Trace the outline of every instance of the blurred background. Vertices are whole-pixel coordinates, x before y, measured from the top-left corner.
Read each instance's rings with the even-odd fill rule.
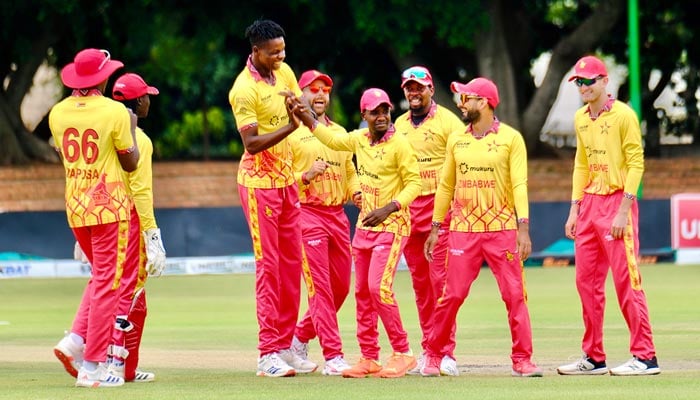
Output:
[[[154,140],[156,160],[236,160],[243,151],[226,96],[251,51],[243,31],[255,19],[266,18],[279,22],[286,32],[287,61],[297,74],[313,67],[331,75],[334,80],[330,115],[349,130],[361,124],[357,102],[362,91],[369,87],[383,87],[397,104],[401,104],[400,71],[414,64],[426,65],[434,74],[437,102],[456,110],[449,86],[451,80],[465,82],[478,75],[488,76],[498,84],[502,100],[498,110],[499,118],[522,130],[531,158],[570,157],[573,140],[573,111],[581,105],[575,86],[565,81],[576,59],[591,52],[605,59],[611,74],[610,90],[622,101],[630,100],[629,45],[630,7],[638,0],[497,0],[493,1],[461,0],[385,0],[321,1],[295,0],[251,2],[132,0],[119,1],[31,1],[0,4],[0,78],[0,165],[28,163],[35,160],[57,161],[45,142],[50,134],[45,120],[49,108],[66,94],[56,73],[84,47],[107,48],[115,58],[126,64],[111,80],[125,72],[137,72],[162,93],[152,101],[150,117],[140,123]],[[698,146],[698,68],[700,64],[699,42],[693,39],[695,31],[693,1],[638,1],[635,22],[638,26],[640,106],[647,157],[664,157],[691,151]]]

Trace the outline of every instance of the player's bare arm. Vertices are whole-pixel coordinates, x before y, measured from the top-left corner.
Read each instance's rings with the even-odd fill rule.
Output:
[[[385,221],[391,213],[398,211],[399,209],[395,202],[391,202],[383,207],[374,210],[367,214],[362,221],[363,226],[373,227],[378,225]]]
[[[131,109],[126,109],[129,113],[131,126],[130,126],[133,144],[133,148],[128,151],[122,151],[118,152],[118,158],[121,165],[123,169],[127,172],[133,172],[137,168],[140,155],[137,145],[136,136],[136,129],[138,117],[133,112]]]
[[[277,144],[283,140],[296,129],[292,123],[290,123],[268,134],[263,135],[259,135],[257,125],[251,125],[240,131],[242,141],[248,153],[255,154],[265,150]]]
[[[314,179],[318,176],[322,174],[330,165],[324,161],[319,160],[314,162],[310,168],[304,173],[304,177],[306,181],[310,181]]]
[[[518,225],[517,241],[518,249],[519,254],[522,261],[526,260],[530,255],[532,251],[531,239],[529,233],[529,223],[523,222],[519,222]]]
[[[438,241],[438,234],[440,227],[433,225],[430,233],[424,245],[424,256],[429,262],[433,262],[433,251]]]
[[[627,197],[623,197],[620,205],[615,217],[612,222],[611,231],[610,232],[614,239],[620,239],[624,237],[625,229],[628,223],[628,218],[630,209],[633,203],[633,200]]]
[[[569,215],[565,224],[565,236],[568,238],[573,240],[575,237],[577,219],[579,211],[579,207],[578,203],[576,203],[571,205],[570,211]]]

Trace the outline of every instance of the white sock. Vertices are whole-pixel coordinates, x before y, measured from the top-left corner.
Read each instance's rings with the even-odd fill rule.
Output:
[[[73,342],[80,346],[84,345],[84,339],[80,336],[72,332],[69,335]]]
[[[96,370],[98,366],[98,363],[96,362],[88,361],[84,361],[82,365],[85,370],[89,372],[92,372]]]

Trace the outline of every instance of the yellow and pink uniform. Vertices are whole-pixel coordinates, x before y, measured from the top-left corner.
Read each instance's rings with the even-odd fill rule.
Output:
[[[301,342],[306,343],[318,335],[325,361],[344,356],[336,313],[343,304],[349,292],[352,264],[349,221],[343,207],[355,192],[359,191],[359,184],[351,152],[331,150],[317,139],[306,126],[301,126],[287,138],[293,150],[295,175],[299,188],[299,194],[301,205],[301,216],[302,237],[309,269],[304,274],[308,292],[309,308],[296,326],[295,335]],[[317,161],[324,161],[328,166],[323,173],[308,181],[302,176]],[[335,136],[348,136],[347,130],[325,117],[320,121],[331,130]]]
[[[260,327],[258,348],[261,356],[290,348],[299,311],[301,265],[306,263],[301,242],[300,211],[298,188],[294,176],[291,147],[287,137],[275,145],[255,154],[245,151],[240,162],[237,178],[242,207],[247,219],[251,235],[256,266],[257,319]],[[238,129],[242,131],[251,126],[257,126],[258,135],[269,134],[288,124],[289,120],[284,98],[279,93],[288,89],[298,96],[301,92],[294,73],[286,63],[282,63],[279,69],[272,72],[274,78],[272,82],[263,79],[249,58],[245,68],[237,77],[229,93],[229,99]]]
[[[442,176],[435,198],[434,221],[441,223],[450,209],[451,215],[446,285],[435,311],[435,325],[429,341],[428,352],[431,356],[441,356],[441,350],[449,340],[450,328],[474,281],[478,276],[484,261],[489,265],[498,283],[502,298],[506,306],[512,341],[511,359],[514,365],[529,361],[533,353],[531,328],[521,259],[518,250],[517,237],[518,219],[528,220],[529,216],[527,189],[527,157],[525,144],[520,132],[494,118],[494,122],[484,137],[476,138],[472,133],[472,124],[464,132],[451,135],[447,144],[447,154]]]
[[[447,109],[431,100],[430,110],[423,120],[417,125],[412,122],[410,109],[394,121],[397,132],[406,136],[416,153],[422,185],[421,194],[410,204],[411,230],[403,253],[412,278],[422,335],[421,347],[425,349],[428,337],[433,325],[432,319],[437,300],[442,292],[446,274],[445,266],[449,225],[449,213],[440,232],[439,240],[433,252],[433,261],[429,263],[424,254],[424,245],[430,233],[435,196],[445,160],[445,151],[449,135],[455,132],[463,132],[465,127],[459,117]],[[443,352],[454,359],[455,340],[453,335],[449,343]]]
[[[336,135],[322,124],[318,124],[312,132],[322,143],[335,150],[352,152],[356,155],[359,184],[362,195],[362,205],[352,243],[355,262],[356,283],[355,287],[357,336],[363,358],[378,361],[380,350],[378,340],[378,316],[382,320],[394,352],[405,353],[410,351],[407,335],[402,324],[398,306],[393,290],[393,281],[398,263],[410,229],[410,216],[408,206],[421,191],[420,177],[415,153],[409,142],[404,136],[397,133],[392,125],[379,141],[374,143],[368,128],[355,130],[346,135]],[[381,208],[392,202],[398,203],[399,210],[390,214],[383,222],[375,226],[364,226],[362,222],[366,215],[376,209]]]
[[[582,303],[584,325],[583,352],[593,360],[602,361],[606,359],[603,343],[603,327],[604,313],[600,305],[605,303],[604,287],[608,269],[611,269],[621,310],[630,331],[630,353],[641,359],[653,359],[655,352],[646,297],[641,285],[641,277],[638,267],[639,252],[638,229],[638,207],[636,196],[644,170],[644,159],[640,127],[636,114],[629,106],[610,97],[598,118],[591,118],[589,106],[584,106],[577,111],[574,119],[577,141],[572,190],[572,201],[579,203],[575,240],[576,284]],[[610,228],[624,196],[634,199],[628,215],[623,238],[617,241],[611,237]]]
[[[132,138],[130,117],[124,105],[105,97],[95,89],[86,96],[72,95],[55,105],[49,114],[49,124],[56,147],[60,149],[66,173],[66,206],[68,222],[92,267],[92,276],[87,285],[71,331],[86,340],[84,360],[103,363],[107,357],[107,350],[117,310],[117,294],[127,252],[131,203],[124,179],[124,174],[117,153],[134,151],[135,145]]]

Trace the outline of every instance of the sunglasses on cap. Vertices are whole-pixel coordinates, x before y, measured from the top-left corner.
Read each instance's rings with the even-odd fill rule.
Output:
[[[577,87],[588,86],[595,84],[598,80],[602,78],[601,76],[597,76],[599,77],[589,79],[587,78],[576,78],[574,81]]]
[[[478,100],[482,98],[480,97],[471,95],[469,94],[464,93],[460,94],[460,99],[462,103],[467,103],[469,100],[474,99]]]
[[[402,79],[406,80],[407,79],[425,79],[428,77],[428,73],[424,70],[423,70],[416,68],[409,68],[402,73]]]
[[[331,91],[331,87],[330,86],[318,87],[320,86],[316,86],[314,87],[309,87],[310,92],[314,94],[316,94],[320,92],[321,91],[323,91],[323,93],[327,94]]]

